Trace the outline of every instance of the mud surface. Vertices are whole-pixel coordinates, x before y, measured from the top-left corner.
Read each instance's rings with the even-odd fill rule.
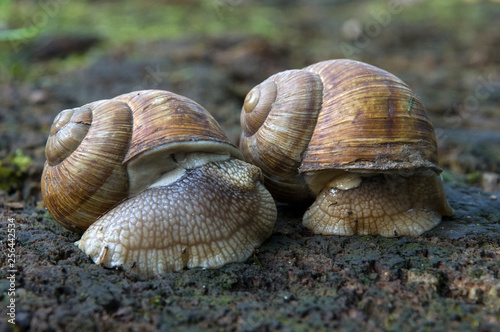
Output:
[[[500,295],[499,206],[497,197],[477,189],[447,184],[446,189],[452,206],[456,209],[456,216],[446,220],[433,230],[418,238],[346,237],[313,235],[301,225],[299,216],[304,210],[279,204],[279,217],[274,234],[246,263],[228,265],[218,270],[193,269],[169,274],[146,281],[136,280],[122,271],[108,270],[93,264],[73,243],[79,237],[60,228],[40,209],[33,208],[5,213],[3,217],[12,217],[18,222],[17,235],[17,326],[20,330],[47,331],[51,330],[70,331],[115,330],[127,331],[184,330],[188,327],[194,330],[288,330],[301,331],[339,329],[347,331],[412,330],[471,330],[494,331],[499,329]],[[9,284],[4,273],[0,286],[5,299]],[[10,330],[4,321],[2,330]],[[2,222],[2,230],[8,227]]]
[[[271,37],[227,31],[216,36],[189,35],[181,38],[126,42],[99,48],[100,36],[71,38],[48,35],[36,39],[23,50],[23,65],[48,70],[27,80],[0,80],[0,233],[1,245],[0,264],[0,331],[220,331],[317,331],[337,329],[344,331],[500,331],[500,32],[492,19],[500,14],[493,2],[456,2],[437,20],[434,6],[430,20],[421,14],[428,2],[416,2],[384,24],[376,35],[368,29],[383,6],[373,10],[363,1],[309,7],[294,1],[283,1],[280,7],[264,6],[257,12],[264,17],[269,9],[282,20],[278,26],[283,35]],[[273,234],[248,261],[214,270],[193,269],[141,281],[123,271],[106,269],[92,263],[74,244],[80,237],[58,226],[40,203],[40,177],[45,159],[44,146],[52,120],[60,110],[139,89],[166,89],[196,100],[213,114],[235,143],[239,136],[239,113],[244,96],[252,87],[277,71],[302,67],[321,60],[345,57],[366,61],[390,71],[405,80],[422,98],[436,127],[446,192],[455,215],[446,219],[434,229],[417,238],[315,236],[301,225],[301,217],[307,207],[278,204],[279,217]],[[15,219],[16,241],[15,283],[16,325],[7,323],[9,296],[8,240],[9,218]],[[69,53],[87,52],[98,50],[78,67],[50,73],[51,66]],[[252,8],[236,1],[222,12],[226,18]],[[370,41],[363,43],[363,35],[348,27],[358,23]],[[281,10],[293,16],[293,22],[278,15]]]

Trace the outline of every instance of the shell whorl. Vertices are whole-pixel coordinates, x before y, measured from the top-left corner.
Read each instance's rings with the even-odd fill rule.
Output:
[[[129,107],[123,102],[108,100],[105,100],[89,104],[77,109],[62,112],[60,116],[56,117],[48,142],[46,154],[47,160],[42,177],[42,194],[45,205],[54,218],[66,227],[77,232],[82,232],[99,216],[125,198],[128,188],[127,170],[122,161],[128,148],[131,136],[132,118]],[[77,126],[87,126],[87,132],[83,135],[83,130],[78,130],[79,143],[76,147],[76,139],[69,139],[69,143],[65,144],[63,139],[69,137]],[[86,124],[81,123],[81,114],[85,114]],[[70,147],[62,153],[60,147]],[[51,152],[53,147],[57,147],[55,153]]]
[[[167,147],[173,151],[178,148],[174,145],[183,142],[200,142],[219,143],[224,146],[223,150],[232,145],[217,121],[202,106],[190,99],[171,92],[159,90],[144,90],[125,94],[116,97],[113,99],[126,103],[130,108],[133,114],[134,123],[131,144],[124,161],[126,163],[146,153],[159,148]],[[236,149],[231,149],[231,153],[236,156],[240,156]]]
[[[245,156],[245,160],[260,167],[265,175],[266,184],[275,198],[292,195],[300,199],[308,196],[307,187],[298,175],[298,168],[302,161],[302,155],[309,143],[321,107],[323,86],[320,77],[313,73],[302,70],[289,70],[272,76],[251,91],[242,110],[241,121],[243,131],[240,141],[240,148]],[[256,94],[259,98],[255,102]]]
[[[325,61],[303,68],[319,75],[324,85],[324,90],[322,110],[318,118],[317,124],[299,171],[306,172],[329,169],[345,169],[365,171],[378,171],[432,169],[439,172],[437,157],[437,145],[433,127],[428,117],[423,104],[408,86],[393,74],[374,66],[358,61],[342,59]]]
[[[60,112],[54,120],[46,146],[46,155],[49,165],[53,166],[58,164],[65,159],[76,150],[86,135],[90,127],[92,120],[92,110],[87,107],[79,107],[81,108],[70,109]]]
[[[247,95],[244,102],[243,111],[241,113],[241,121],[244,133],[249,136],[255,134],[259,128],[263,125],[277,97],[277,86],[275,80],[266,80],[261,84],[252,89]]]

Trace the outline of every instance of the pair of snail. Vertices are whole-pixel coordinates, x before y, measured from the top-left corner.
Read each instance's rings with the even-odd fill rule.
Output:
[[[85,234],[76,244],[97,264],[128,269],[142,278],[193,267],[216,268],[231,262],[245,261],[272,232],[277,215],[274,199],[284,202],[315,200],[303,216],[303,224],[315,233],[345,235],[366,234],[388,236],[417,236],[438,224],[443,215],[452,215],[453,211],[446,200],[437,159],[437,146],[434,131],[422,104],[406,84],[390,73],[362,62],[341,59],[321,62],[299,70],[288,70],[272,76],[251,90],[246,97],[241,113],[242,132],[239,149],[231,143],[213,117],[200,105],[189,99],[170,92],[154,90],[138,91],[61,112],[53,122],[46,148],[47,159],[42,178],[42,194],[46,208],[63,227]]]

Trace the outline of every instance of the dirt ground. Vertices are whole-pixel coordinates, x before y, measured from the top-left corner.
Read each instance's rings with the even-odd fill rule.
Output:
[[[193,34],[179,38],[127,42],[101,47],[100,36],[44,35],[24,46],[20,66],[43,68],[42,74],[21,80],[12,75],[0,81],[0,265],[0,331],[369,331],[500,331],[500,31],[497,26],[500,9],[495,1],[454,1],[451,7],[437,8],[424,1],[407,1],[403,11],[383,21],[379,13],[391,13],[388,1],[376,9],[364,0],[346,4],[308,6],[299,1],[279,1],[280,5],[261,3],[247,6],[240,0],[217,10],[227,17],[242,11],[267,10],[288,13],[295,21],[283,19],[276,27],[283,29],[278,37],[228,31],[215,36]],[[235,144],[240,134],[239,115],[243,98],[252,87],[279,70],[299,68],[322,60],[347,57],[368,62],[392,72],[408,83],[424,102],[436,129],[446,194],[456,214],[419,238],[359,236],[347,237],[314,235],[301,225],[301,217],[307,207],[278,204],[278,220],[272,235],[247,262],[229,265],[217,270],[192,269],[140,281],[122,271],[105,269],[92,263],[74,244],[80,237],[57,225],[41,204],[40,179],[45,159],[44,148],[51,123],[58,111],[140,89],[165,89],[197,100],[217,118]],[[50,68],[75,52],[92,55],[89,60],[67,70],[50,72]],[[9,223],[13,218],[15,227],[15,265],[9,268]],[[15,325],[8,323],[9,302],[15,298]],[[11,295],[10,269],[15,268],[15,297]],[[16,67],[7,73],[23,70]]]

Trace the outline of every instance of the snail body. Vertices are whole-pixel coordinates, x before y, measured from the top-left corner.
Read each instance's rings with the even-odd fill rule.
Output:
[[[276,219],[276,209],[272,197],[264,187],[262,174],[258,168],[243,161],[240,151],[231,144],[214,118],[200,105],[189,99],[170,92],[157,90],[145,90],[122,95],[112,99],[95,102],[74,109],[62,111],[54,120],[46,148],[47,159],[42,177],[42,196],[47,209],[61,225],[76,232],[84,232],[77,244],[94,262],[105,266],[129,269],[142,278],[193,267],[218,268],[228,263],[245,261],[271,233]]]
[[[441,170],[438,165],[436,140],[433,127],[422,103],[406,84],[395,76],[377,67],[357,61],[340,59],[320,62],[300,70],[288,70],[272,76],[251,90],[248,94],[241,112],[242,133],[239,146],[246,160],[260,167],[264,174],[267,188],[278,201],[289,202],[316,199],[303,217],[304,225],[316,233],[345,235],[364,234],[391,236],[405,235],[416,236],[438,224],[442,215],[451,215],[453,212],[447,201],[439,174]]]

